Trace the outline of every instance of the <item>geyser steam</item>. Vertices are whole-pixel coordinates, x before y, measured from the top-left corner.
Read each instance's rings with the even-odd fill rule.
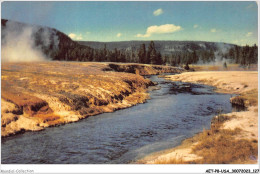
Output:
[[[39,61],[43,61],[48,60],[48,55],[43,52],[43,48],[49,48],[50,44],[53,44],[56,48],[58,45],[58,37],[54,35],[50,29],[36,26],[32,26],[11,21],[7,21],[5,26],[2,26],[1,60],[5,62],[18,62]],[[54,39],[50,40],[51,37],[54,37]]]

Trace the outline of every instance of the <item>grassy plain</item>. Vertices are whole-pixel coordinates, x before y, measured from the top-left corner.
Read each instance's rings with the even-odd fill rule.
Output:
[[[158,74],[164,72],[180,72],[180,69],[164,66],[155,66],[136,64],[93,63],[73,62],[59,62],[49,61],[51,62],[2,63],[1,70],[1,137],[3,137],[26,131],[38,131],[50,126],[55,126],[71,122],[74,122],[87,117],[105,112],[112,112],[115,110],[124,108],[144,102],[150,95],[146,92],[148,87],[155,84],[149,80],[140,75],[145,75]]]

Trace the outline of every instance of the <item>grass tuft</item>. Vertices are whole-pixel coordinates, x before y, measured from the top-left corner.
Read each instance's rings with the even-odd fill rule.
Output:
[[[250,160],[250,158],[255,157],[255,159],[258,153],[258,146],[257,141],[241,140],[237,140],[233,137],[231,136],[238,130],[233,130],[235,131],[219,131],[218,133],[212,134],[208,134],[209,130],[202,133],[203,138],[201,140],[198,145],[196,145],[193,149],[193,153],[203,157],[203,159],[197,161],[197,163],[206,164],[222,164],[241,163],[239,162]]]
[[[233,130],[221,129],[220,128],[224,121],[231,119],[224,115],[219,115],[214,119],[210,130],[205,130],[196,137],[198,144],[192,148],[192,152],[197,155],[203,157],[202,159],[196,161],[196,163],[205,164],[222,164],[243,163],[253,158],[257,158],[258,152],[258,141],[253,141],[242,139],[237,139],[233,136],[240,133],[241,129],[237,128]]]

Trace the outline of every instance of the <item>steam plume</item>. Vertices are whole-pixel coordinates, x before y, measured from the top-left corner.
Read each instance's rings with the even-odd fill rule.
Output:
[[[1,57],[3,62],[19,62],[40,61],[44,61],[48,60],[48,55],[43,52],[43,48],[48,48],[52,44],[58,46],[58,39],[57,37],[51,40],[50,39],[53,35],[49,29],[35,26],[27,25],[11,21],[7,21],[5,27],[2,26],[2,46]]]

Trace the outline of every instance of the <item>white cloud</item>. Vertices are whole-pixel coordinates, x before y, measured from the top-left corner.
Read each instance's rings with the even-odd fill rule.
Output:
[[[249,32],[245,35],[248,37],[252,36],[253,33],[251,32]]]
[[[144,34],[138,34],[134,36],[140,38],[142,37],[145,38],[146,37],[150,37],[150,35]]]
[[[122,33],[116,33],[118,34],[115,36],[120,37],[122,36]]]
[[[209,31],[213,33],[217,31],[215,28],[213,28]]]
[[[192,27],[194,28],[198,28],[200,26],[196,24]]]
[[[163,12],[163,11],[160,7],[160,9],[155,10],[153,13],[154,16],[158,16],[162,14]]]
[[[70,33],[68,36],[72,39],[75,40],[83,40],[83,38],[82,34],[78,34],[78,35],[74,33]]]
[[[150,35],[146,34],[138,34],[134,37],[140,37],[138,38],[142,37],[145,38],[146,37],[150,37]]]
[[[146,33],[144,34],[138,34],[134,37],[141,37],[146,38],[144,37],[149,37],[154,34],[164,34],[176,32],[182,29],[182,27],[181,26],[177,26],[173,24],[164,24],[166,25],[162,25],[158,26],[156,25],[148,27]]]
[[[68,36],[72,39],[75,39],[76,38],[76,34],[72,33],[71,32]]]

